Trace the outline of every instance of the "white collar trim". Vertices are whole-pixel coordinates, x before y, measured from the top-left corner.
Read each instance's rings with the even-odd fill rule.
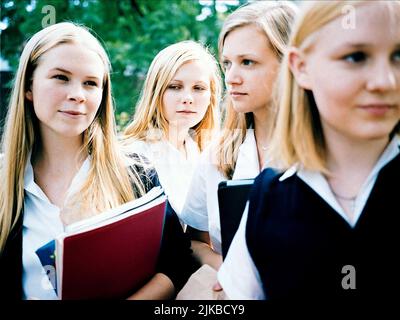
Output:
[[[304,169],[297,163],[285,171],[283,175],[279,179],[281,182],[296,174],[312,189],[324,200],[353,227],[355,226],[362,212],[377,178],[378,174],[383,167],[397,156],[400,152],[400,137],[395,136],[384,151],[362,186],[356,200],[353,217],[353,220],[350,220],[334,196],[325,177],[319,172]]]

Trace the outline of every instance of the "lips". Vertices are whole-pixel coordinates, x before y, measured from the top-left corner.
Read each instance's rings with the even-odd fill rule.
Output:
[[[73,110],[59,110],[59,112],[68,117],[71,118],[75,119],[76,118],[80,118],[78,117],[83,116],[86,114],[84,113],[79,111]]]
[[[189,110],[181,110],[176,112],[179,114],[187,114],[187,115],[191,114],[195,114],[196,112]]]
[[[73,115],[83,115],[83,113],[76,111],[60,111],[66,113]]]
[[[396,105],[392,104],[380,103],[373,103],[371,104],[361,105],[360,108],[373,115],[374,115],[378,116],[383,115],[392,109],[396,108]]]
[[[232,96],[242,96],[247,95],[247,93],[235,91],[231,91],[228,93]]]

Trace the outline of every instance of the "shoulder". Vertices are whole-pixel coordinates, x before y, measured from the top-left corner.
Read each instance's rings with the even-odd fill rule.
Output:
[[[277,186],[281,181],[280,180],[281,175],[282,177],[282,172],[280,172],[274,169],[270,168],[266,168],[257,176],[254,182],[252,189],[252,191],[256,191],[253,193],[257,193],[260,192],[265,193],[269,192],[272,188]]]
[[[259,224],[259,220],[265,215],[268,210],[266,210],[270,202],[268,199],[276,199],[277,193],[276,191],[282,187],[286,183],[279,180],[282,175],[282,173],[270,168],[266,168],[257,176],[250,192],[249,201],[249,209],[248,224],[248,228],[255,227]]]
[[[127,167],[129,172],[139,178],[145,188],[146,192],[150,191],[153,187],[160,185],[158,176],[156,171],[154,167],[151,163],[146,156],[138,153],[126,153],[127,161]]]
[[[124,152],[128,154],[142,154],[147,156],[148,158],[148,154],[150,146],[149,143],[146,142],[142,140],[130,140],[126,142],[124,142],[123,147]]]

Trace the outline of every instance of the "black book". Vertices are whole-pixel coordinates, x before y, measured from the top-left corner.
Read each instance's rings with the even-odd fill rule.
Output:
[[[221,236],[222,256],[224,260],[234,236],[239,226],[252,185],[253,185],[254,179],[239,179],[237,180],[221,181],[218,186],[218,197],[220,217]]]

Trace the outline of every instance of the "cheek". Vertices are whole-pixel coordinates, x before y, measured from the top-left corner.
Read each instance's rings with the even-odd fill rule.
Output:
[[[197,98],[197,106],[200,112],[200,110],[205,113],[207,109],[207,108],[210,104],[211,100],[211,92],[208,91],[203,93]]]
[[[162,107],[163,113],[168,122],[169,121],[173,120],[175,113],[176,105],[174,101],[174,95],[166,91],[163,96],[162,103]]]
[[[259,98],[263,99],[267,99],[270,94],[271,90],[276,78],[276,74],[272,71],[268,69],[264,68],[262,68],[247,78],[248,84],[250,86],[250,90],[251,90],[259,96]]]
[[[101,89],[97,89],[95,90],[89,94],[88,99],[90,99],[90,107],[97,110],[99,107],[102,101],[103,97],[103,90]]]
[[[314,94],[314,98],[317,105],[318,111],[322,125],[328,125],[331,127],[339,128],[344,124],[351,122],[349,117],[351,116],[350,110],[346,101],[346,97],[338,95],[338,91],[331,91],[330,88],[326,88],[326,90],[322,90],[316,91],[316,94]]]

